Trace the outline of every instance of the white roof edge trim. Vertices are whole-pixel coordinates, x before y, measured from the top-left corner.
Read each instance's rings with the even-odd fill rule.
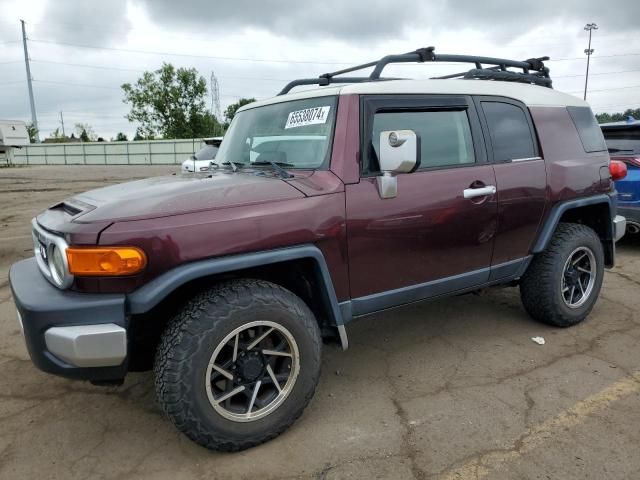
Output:
[[[310,89],[280,96],[273,97],[248,104],[240,108],[237,112],[239,112],[267,105],[275,104],[290,101],[321,97],[338,95],[343,87],[342,85],[338,87],[329,87]]]
[[[238,110],[239,111],[287,101],[334,95],[359,94],[386,94],[447,95],[476,95],[499,96],[518,100],[528,106],[554,106],[558,107],[575,106],[589,106],[589,104],[580,98],[550,88],[528,84],[484,80],[436,79],[426,79],[424,80],[398,80],[358,83],[350,84],[334,87],[317,88],[271,98],[252,103]]]

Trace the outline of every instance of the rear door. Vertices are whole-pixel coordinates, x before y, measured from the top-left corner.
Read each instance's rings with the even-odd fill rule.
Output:
[[[515,274],[520,266],[521,259],[526,258],[536,236],[545,208],[547,183],[545,163],[538,145],[535,129],[528,110],[524,104],[515,100],[499,97],[476,97],[475,101],[480,115],[484,133],[487,140],[488,157],[495,169],[498,205],[497,228],[492,266],[491,280],[495,280]]]
[[[471,96],[385,96],[361,97],[362,172],[359,184],[346,185],[348,250],[353,314],[358,315],[390,306],[437,295],[483,283],[488,279],[496,225],[497,203],[494,194],[485,192],[496,184],[492,165],[487,162],[479,120]],[[376,177],[379,173],[378,156],[380,131],[412,129],[420,136],[421,166],[415,173],[397,175],[398,191],[396,198],[381,199],[376,184]]]

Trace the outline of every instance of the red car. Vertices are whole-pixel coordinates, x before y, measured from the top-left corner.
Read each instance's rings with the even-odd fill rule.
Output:
[[[279,96],[242,107],[226,134],[210,174],[160,177],[89,191],[56,204],[33,219],[34,257],[11,266],[10,282],[29,352],[36,366],[48,373],[100,383],[121,382],[128,371],[154,368],[158,402],[179,430],[206,448],[231,451],[250,447],[277,436],[298,418],[313,395],[320,373],[322,340],[335,338],[347,349],[346,326],[352,319],[413,302],[468,292],[494,285],[519,285],[524,308],[538,321],[565,328],[585,320],[599,296],[604,269],[614,265],[615,241],[624,233],[625,219],[616,215],[614,181],[624,173],[611,165],[603,137],[589,106],[578,98],[554,91],[543,58],[524,61],[438,54],[430,47],[316,78],[292,81]],[[380,73],[389,62],[470,62],[475,68],[446,78],[423,80],[385,80]],[[343,74],[374,66],[371,76],[350,77]],[[327,86],[298,93],[287,93],[297,85]]]

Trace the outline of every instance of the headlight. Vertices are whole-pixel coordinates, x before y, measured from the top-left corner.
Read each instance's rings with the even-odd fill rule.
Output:
[[[62,286],[65,282],[67,275],[66,262],[65,257],[65,253],[57,245],[53,244],[50,248],[48,254],[49,266],[51,274],[53,279],[57,285]]]

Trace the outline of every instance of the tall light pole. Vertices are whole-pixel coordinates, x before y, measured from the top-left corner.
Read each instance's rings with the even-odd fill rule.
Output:
[[[32,120],[32,124],[35,130],[35,138],[37,143],[40,142],[38,125],[32,83],[32,78],[30,68],[30,64],[27,46],[27,41],[25,28],[25,24],[24,20],[20,20],[22,29],[22,35],[24,54],[26,70],[28,90],[30,101],[30,105]]]
[[[588,48],[583,51],[587,56],[587,63],[585,80],[584,95],[584,100],[586,100],[588,80],[590,60],[590,57],[594,51],[591,47],[592,31],[598,29],[597,23],[590,23],[585,25],[584,30],[589,32]]]

